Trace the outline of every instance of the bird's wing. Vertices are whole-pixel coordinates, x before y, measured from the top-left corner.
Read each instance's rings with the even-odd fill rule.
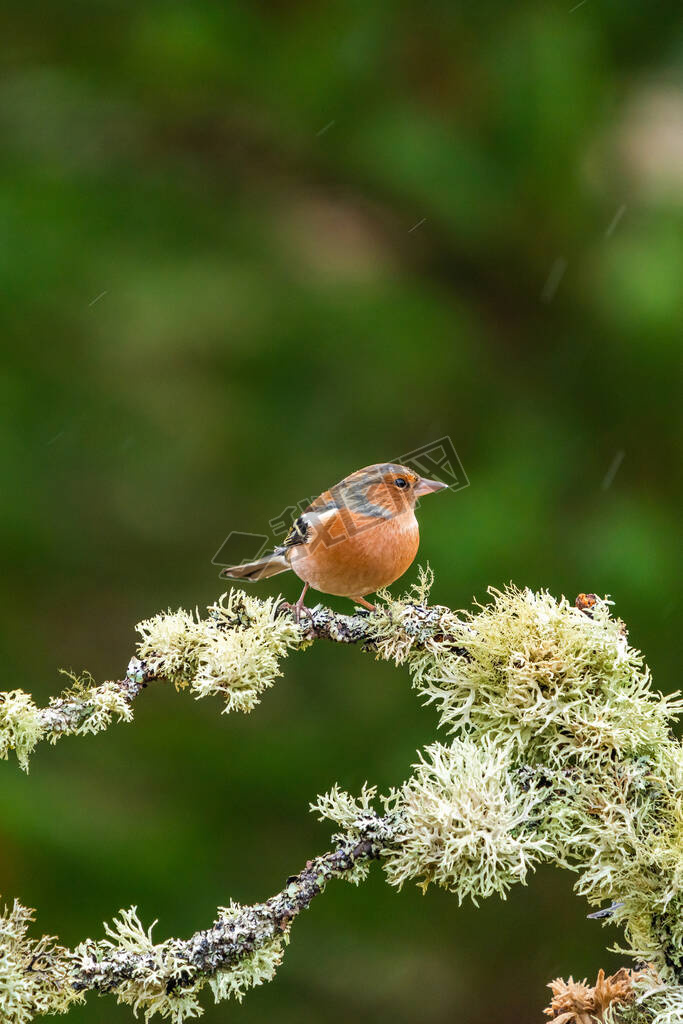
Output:
[[[277,553],[285,553],[293,547],[310,543],[312,539],[315,527],[319,525],[332,515],[337,513],[339,509],[338,503],[330,492],[324,492],[309,505],[302,514],[295,519],[282,545],[275,549]]]
[[[277,553],[283,553],[295,546],[308,543],[310,539],[310,522],[307,517],[306,512],[295,519],[282,545],[275,549]]]

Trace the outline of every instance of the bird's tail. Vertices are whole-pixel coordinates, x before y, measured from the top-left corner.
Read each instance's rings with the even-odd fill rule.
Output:
[[[219,573],[221,578],[250,580],[251,581],[265,579],[290,569],[290,565],[285,555],[273,552],[253,562],[225,568]]]

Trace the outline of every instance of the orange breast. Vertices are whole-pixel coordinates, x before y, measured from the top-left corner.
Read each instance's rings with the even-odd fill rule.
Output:
[[[412,509],[388,519],[359,516],[345,509],[323,517],[311,527],[309,543],[291,548],[290,564],[296,575],[315,589],[328,594],[350,597],[360,597],[374,592],[398,579],[412,564],[419,546],[419,528]]]

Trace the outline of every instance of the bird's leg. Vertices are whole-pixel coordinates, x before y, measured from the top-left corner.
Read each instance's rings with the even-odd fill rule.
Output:
[[[304,602],[305,596],[309,587],[309,583],[307,581],[304,585],[302,592],[294,607],[295,620],[298,624],[301,619],[302,612],[307,611],[304,606]]]
[[[376,606],[368,602],[362,597],[358,596],[360,597],[350,598],[357,604],[359,604],[364,607],[373,612],[376,610]]]

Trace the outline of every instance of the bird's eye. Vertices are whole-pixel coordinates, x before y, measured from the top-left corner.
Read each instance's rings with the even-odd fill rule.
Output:
[[[401,488],[405,488],[409,485],[405,478],[401,477],[397,477],[394,482],[397,487]]]

